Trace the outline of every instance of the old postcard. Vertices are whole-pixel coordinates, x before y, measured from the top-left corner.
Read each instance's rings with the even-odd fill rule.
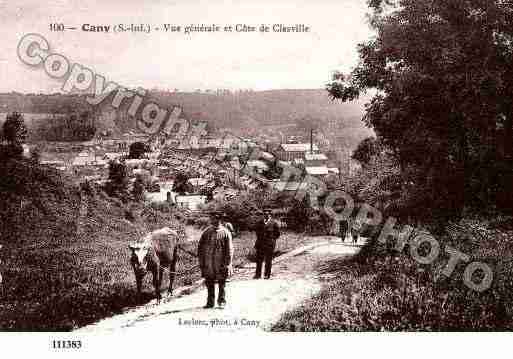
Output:
[[[49,353],[117,353],[120,345],[127,354],[149,347],[210,353],[224,339],[237,342],[232,355],[263,354],[263,338],[282,338],[284,332],[337,332],[328,348],[344,345],[354,356],[384,338],[376,332],[436,332],[509,332],[513,326],[513,0],[421,0],[133,1],[0,0],[1,40],[0,75],[0,345]],[[309,342],[325,335],[296,336],[286,339],[300,354],[320,355]],[[374,332],[367,341],[351,332]]]

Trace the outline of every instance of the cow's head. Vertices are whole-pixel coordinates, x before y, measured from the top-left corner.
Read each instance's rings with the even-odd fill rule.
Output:
[[[134,243],[129,245],[129,248],[131,252],[131,262],[136,272],[145,272],[147,269],[148,260],[147,262],[147,255],[149,250],[148,246],[142,243]]]

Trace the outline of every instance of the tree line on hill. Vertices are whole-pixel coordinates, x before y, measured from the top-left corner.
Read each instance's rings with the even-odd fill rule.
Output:
[[[310,90],[278,90],[219,94],[205,92],[196,93],[150,90],[145,101],[158,103],[163,109],[181,105],[185,117],[192,121],[205,121],[214,128],[229,128],[233,130],[250,130],[260,126],[276,126],[292,124],[301,119],[307,119],[305,125],[308,130],[314,123],[321,128],[331,122],[343,122],[346,129],[351,127],[351,133],[346,136],[351,139],[349,145],[353,146],[369,132],[359,121],[362,111],[362,101],[346,104],[331,102],[324,89],[314,89]],[[10,93],[0,93],[0,105],[9,110],[24,113],[33,113],[48,114],[48,118],[43,121],[34,121],[38,128],[33,130],[38,139],[55,140],[56,136],[63,140],[69,140],[87,138],[94,129],[83,124],[83,115],[88,114],[88,118],[102,120],[102,112],[112,110],[107,103],[96,107],[90,106],[86,100],[86,95],[50,94],[23,94],[12,92]],[[137,129],[135,119],[124,116],[117,116],[121,118],[111,123],[105,119],[103,124],[96,123],[96,129],[105,129],[114,133]],[[128,110],[129,102],[123,104],[115,111],[119,114]],[[60,118],[52,119],[52,115],[64,115],[65,121]],[[29,132],[32,136],[32,124],[29,124]],[[107,128],[114,126],[118,128]],[[360,133],[359,137],[354,135]]]
[[[95,121],[92,113],[86,110],[79,113],[70,113],[58,118],[49,118],[33,121],[34,123],[31,130],[31,138],[33,139],[49,141],[86,141],[92,139],[96,132]]]

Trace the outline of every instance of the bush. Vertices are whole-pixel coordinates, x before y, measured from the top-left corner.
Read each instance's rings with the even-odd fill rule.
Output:
[[[149,146],[146,144],[142,142],[133,142],[129,147],[129,153],[128,158],[133,159],[140,159],[144,157],[145,153],[150,151]]]
[[[215,200],[209,203],[206,208],[206,212],[213,211],[221,212],[227,216],[229,221],[237,228],[242,231],[245,230],[253,230],[258,219],[259,213],[261,213],[263,203],[259,202],[257,198],[259,194],[248,192],[241,194],[232,200],[228,201],[222,200]]]
[[[22,145],[18,143],[9,143],[11,144],[6,144],[0,145],[0,161],[5,162],[5,161],[9,161],[13,159],[22,159],[24,150]]]
[[[26,125],[25,125],[23,116],[19,112],[14,112],[6,116],[6,120],[3,125],[3,136],[5,140],[11,144],[21,144],[25,143],[28,133]]]
[[[320,293],[307,301],[300,307],[283,315],[272,329],[277,331],[467,331],[512,330],[513,286],[509,278],[513,275],[513,263],[511,259],[513,252],[513,231],[505,232],[493,229],[485,229],[485,220],[475,221],[466,220],[449,230],[452,234],[438,238],[442,248],[446,245],[450,245],[469,255],[474,260],[486,262],[492,266],[494,273],[494,282],[489,290],[479,293],[467,288],[461,279],[465,266],[458,265],[449,279],[439,275],[447,263],[446,258],[435,261],[432,266],[423,266],[415,262],[408,254],[408,247],[401,254],[374,241],[351,260],[336,259],[320,264],[316,269],[322,274],[329,274],[335,278],[329,281]]]
[[[124,162],[115,161],[111,161],[109,165],[109,177],[107,182],[105,188],[106,193],[110,196],[119,198],[126,203],[129,199],[128,186],[128,168]]]

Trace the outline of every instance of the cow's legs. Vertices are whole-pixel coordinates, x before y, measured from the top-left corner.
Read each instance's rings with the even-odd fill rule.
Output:
[[[153,283],[155,290],[156,297],[158,302],[160,302],[161,296],[160,290],[161,284],[161,280],[163,271],[162,268],[158,268],[160,269],[155,269],[153,272]]]
[[[137,295],[139,298],[140,299],[142,295],[142,281],[143,277],[139,274],[135,274],[136,279]]]
[[[177,249],[177,248],[174,249],[173,258],[170,265],[169,282],[169,286],[168,291],[170,295],[172,295],[174,279],[175,279],[176,265],[178,260]]]
[[[160,289],[162,284],[164,268],[160,267],[159,270],[158,285],[159,289],[159,293],[160,293]]]

